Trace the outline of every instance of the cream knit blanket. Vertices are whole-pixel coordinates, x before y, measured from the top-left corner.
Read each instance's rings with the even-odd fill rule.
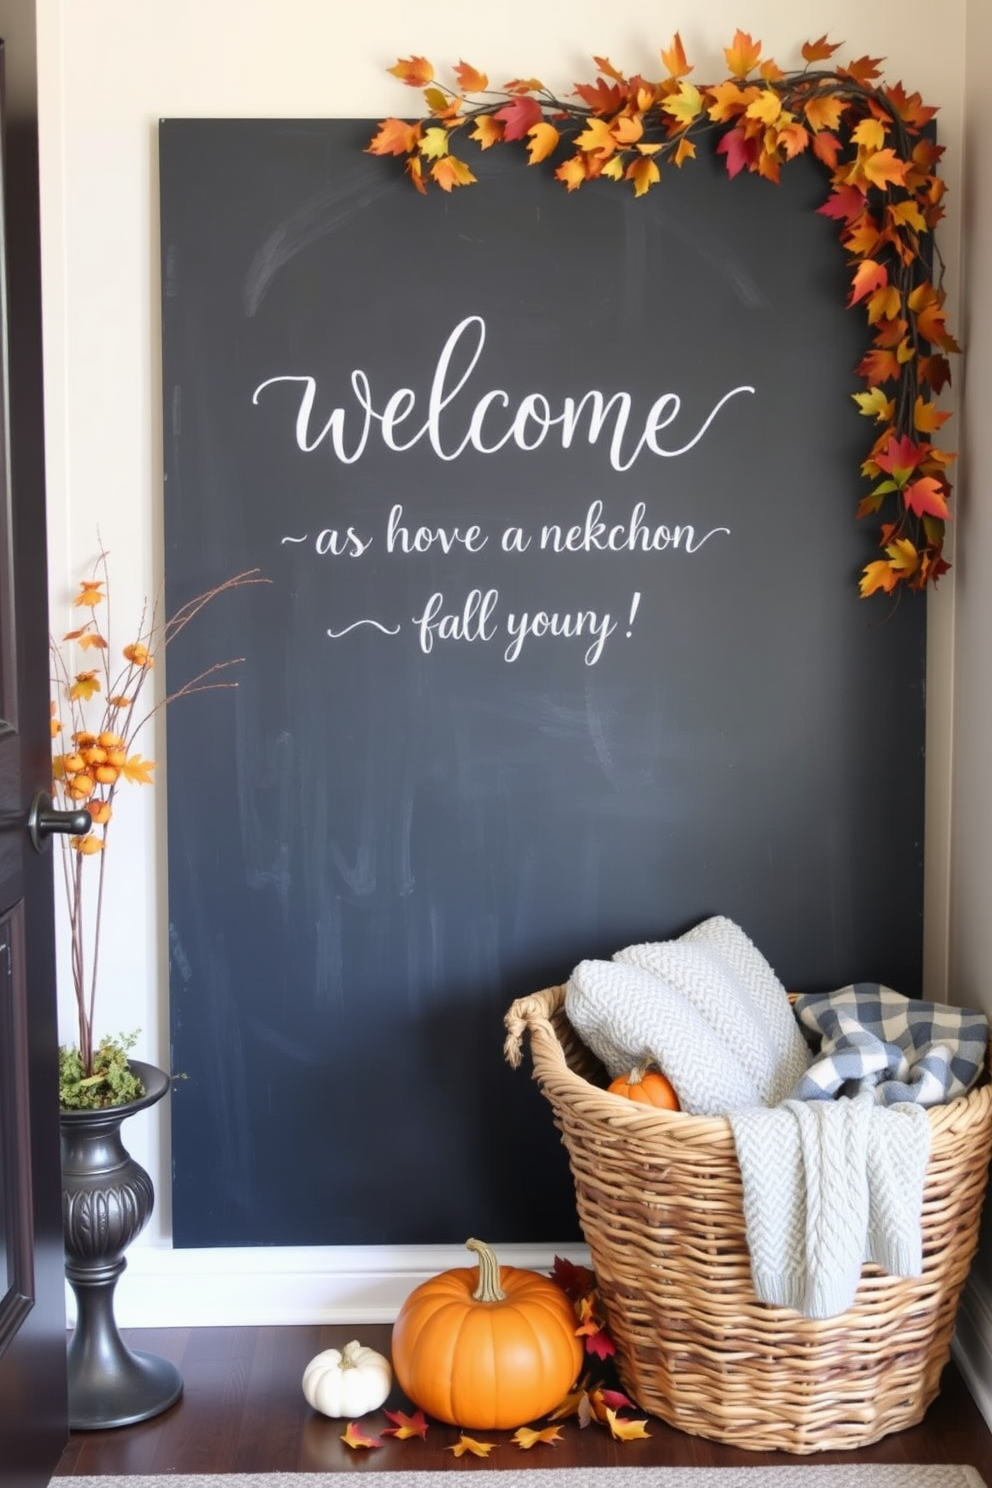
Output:
[[[746,1229],[757,1298],[819,1318],[846,1310],[853,1299],[864,1259],[896,1275],[919,1275],[921,1264],[920,1212],[931,1128],[920,1106],[879,1106],[870,1092],[852,1099],[810,1101],[788,1099],[806,1073],[812,1057],[777,975],[743,931],[729,919],[715,916],[677,940],[627,947],[608,962],[585,960],[571,973],[564,1006],[571,1025],[614,1077],[648,1061],[657,1065],[672,1080],[683,1110],[696,1115],[727,1115],[733,1131],[742,1175]]]

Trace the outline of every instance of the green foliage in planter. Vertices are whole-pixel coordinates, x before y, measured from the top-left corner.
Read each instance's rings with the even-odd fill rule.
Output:
[[[59,1091],[60,1107],[64,1110],[98,1109],[127,1104],[145,1095],[145,1087],[131,1069],[128,1060],[128,1051],[136,1044],[138,1035],[137,1031],[102,1040],[93,1057],[93,1073],[88,1076],[79,1048],[62,1045],[59,1050]]]

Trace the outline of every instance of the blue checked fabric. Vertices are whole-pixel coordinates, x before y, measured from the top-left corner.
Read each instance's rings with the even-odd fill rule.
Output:
[[[983,1012],[910,999],[878,983],[858,983],[824,995],[801,995],[794,1003],[795,1014],[818,1050],[791,1093],[798,1100],[832,1099],[871,1091],[876,1104],[889,1105],[907,1102],[928,1106],[947,1102],[966,1093],[984,1071],[989,1023]]]

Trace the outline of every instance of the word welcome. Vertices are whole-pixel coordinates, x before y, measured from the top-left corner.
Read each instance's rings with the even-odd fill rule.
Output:
[[[721,396],[700,425],[685,438],[672,432],[676,442],[670,447],[658,437],[680,420],[681,400],[674,391],[660,394],[641,419],[635,419],[633,395],[621,389],[608,396],[594,388],[577,399],[567,395],[554,410],[550,399],[542,392],[529,392],[515,399],[503,388],[488,388],[473,398],[468,389],[485,347],[486,327],[483,316],[473,315],[463,318],[447,338],[431,375],[425,408],[417,416],[418,394],[410,387],[397,388],[378,405],[367,373],[359,367],[352,371],[350,381],[356,407],[335,406],[322,424],[316,415],[317,379],[307,374],[283,374],[266,379],[255,388],[251,402],[257,407],[262,393],[285,384],[300,387],[294,432],[297,447],[308,455],[328,443],[336,459],[347,466],[361,460],[374,429],[387,449],[404,454],[426,440],[440,461],[452,462],[470,450],[489,456],[512,444],[522,452],[534,452],[552,438],[566,451],[583,438],[591,447],[607,441],[611,466],[618,472],[628,471],[645,451],[662,458],[681,457],[698,444],[723,408],[735,397],[756,392],[752,386],[735,386]]]

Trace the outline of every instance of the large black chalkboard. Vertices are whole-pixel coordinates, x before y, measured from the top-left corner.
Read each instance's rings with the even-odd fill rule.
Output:
[[[565,979],[576,962],[640,939],[672,936],[713,912],[737,919],[792,987],[825,988],[868,977],[918,995],[921,961],[924,604],[858,600],[856,579],[876,536],[853,519],[871,427],[850,400],[865,333],[862,314],[844,309],[849,275],[831,223],[815,212],[828,187],[813,162],[793,161],[778,188],[701,158],[641,200],[605,181],[572,195],[505,149],[477,158],[478,187],[420,198],[392,163],[363,154],[373,122],[170,120],[161,125],[166,573],[171,608],[234,571],[258,564],[272,583],[223,597],[169,649],[172,681],[228,655],[246,657],[237,691],[205,693],[168,711],[172,1064],[189,1076],[173,1100],[174,1232],[178,1246],[459,1242],[469,1235],[557,1244],[578,1234],[565,1156],[536,1087],[502,1062],[502,1016],[515,996]]]

